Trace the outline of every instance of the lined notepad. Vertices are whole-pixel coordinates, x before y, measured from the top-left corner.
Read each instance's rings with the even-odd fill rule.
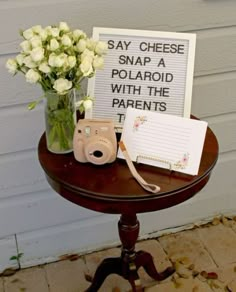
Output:
[[[140,110],[132,108],[128,108],[126,114],[123,130],[121,138],[124,142],[131,158],[134,161],[177,171],[197,176],[199,168],[205,137],[207,126],[207,122],[153,112]],[[117,157],[119,158],[123,158],[122,152],[119,149]]]

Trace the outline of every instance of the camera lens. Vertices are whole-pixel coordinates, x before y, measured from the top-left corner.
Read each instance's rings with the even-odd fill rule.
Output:
[[[103,153],[101,151],[97,150],[93,152],[93,156],[97,158],[99,158],[103,156]]]
[[[110,161],[111,156],[113,152],[111,151],[113,150],[111,142],[107,139],[103,137],[100,137],[96,135],[97,136],[92,137],[86,141],[85,145],[85,149],[84,153],[87,160],[92,163],[94,164],[101,165],[106,163]]]

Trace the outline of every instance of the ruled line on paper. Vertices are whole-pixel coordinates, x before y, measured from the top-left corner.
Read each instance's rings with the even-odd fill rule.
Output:
[[[194,175],[198,173],[205,135],[207,127],[207,123],[201,121],[188,119],[169,115],[165,115],[153,112],[140,110],[129,108],[126,114],[126,118],[121,138],[124,141],[129,152],[132,160],[143,163],[170,169]],[[118,157],[122,158],[122,156],[118,151]]]

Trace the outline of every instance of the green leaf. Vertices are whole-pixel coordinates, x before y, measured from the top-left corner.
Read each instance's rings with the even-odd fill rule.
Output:
[[[17,260],[19,258],[17,256],[14,256],[10,257],[10,260]]]
[[[36,106],[38,103],[37,101],[34,101],[28,104],[28,110],[33,110]]]
[[[82,115],[84,111],[84,107],[82,103],[79,107],[79,110]]]
[[[17,261],[22,257],[24,253],[20,253],[18,254],[11,257],[10,256],[10,260],[17,260]]]
[[[46,96],[43,95],[41,96],[36,100],[30,103],[29,103],[27,108],[29,109],[27,110],[31,110],[34,109],[39,102]]]

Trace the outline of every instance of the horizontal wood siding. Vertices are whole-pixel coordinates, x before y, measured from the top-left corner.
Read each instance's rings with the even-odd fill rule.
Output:
[[[27,104],[41,95],[40,87],[25,83],[24,75],[10,76],[5,69],[5,63],[8,58],[13,57],[19,52],[19,30],[38,24],[45,26],[66,20],[72,27],[82,29],[90,35],[94,26],[167,31],[192,32],[197,34],[196,52],[192,104],[192,114],[208,122],[218,139],[220,148],[219,160],[207,186],[193,198],[182,204],[163,211],[140,215],[142,237],[159,230],[192,223],[222,212],[236,212],[236,87],[236,1],[232,0],[203,1],[187,0],[147,0],[113,1],[59,0],[23,1],[9,0],[0,2],[0,33],[1,37],[0,48],[0,134],[1,138],[0,147],[0,271],[8,267],[17,265],[8,259],[16,253],[16,237],[18,243],[19,251],[25,253],[21,260],[24,267],[55,260],[62,254],[76,251],[83,252],[118,243],[117,224],[117,216],[105,215],[87,210],[71,203],[62,198],[50,189],[37,158],[37,145],[44,128],[43,104],[32,111],[27,111]]]
[[[236,70],[236,54],[235,50],[236,44],[236,28],[234,25],[233,27],[217,29],[213,29],[209,31],[198,31],[197,34],[196,57],[195,60],[195,76],[209,75],[209,74],[234,71]]]
[[[0,238],[12,234],[44,228],[54,225],[62,224],[66,222],[71,222],[84,219],[89,217],[90,218],[101,216],[101,214],[75,205],[61,197],[52,190],[50,190],[43,192],[36,192],[33,194],[29,194],[20,196],[16,196],[8,199],[2,200],[0,206]]]
[[[11,257],[16,256],[17,256],[17,251],[15,237],[13,234],[12,236],[8,236],[0,239],[0,270],[1,272],[9,268],[15,269],[19,268],[19,267],[18,263],[14,260],[11,260]]]
[[[57,260],[60,255],[71,253],[87,253],[91,251],[110,246],[120,244],[117,229],[118,216],[110,215],[102,215],[93,220],[93,218],[89,218],[68,224],[64,224],[26,233],[22,233],[17,235],[19,251],[25,254],[21,259],[21,263],[23,267],[31,266],[36,264],[40,264]],[[99,230],[99,236],[97,235]]]
[[[36,191],[44,190],[49,188],[48,183],[46,182],[44,174],[39,164],[37,157],[37,152],[34,150],[31,151],[19,152],[0,156],[0,199],[17,195],[24,194]]]
[[[211,117],[209,116],[225,115],[231,113],[236,113],[236,100],[235,96],[236,88],[236,71],[230,72],[197,77],[194,80],[193,86],[192,107],[192,113],[200,118]]]
[[[17,105],[22,105],[22,111],[26,111],[26,104],[38,97],[40,97],[42,93],[40,87],[25,82],[25,77],[19,73],[15,76],[9,75],[11,74],[6,74],[5,64],[8,58],[12,58],[16,55],[8,55],[0,56],[0,70],[1,74],[0,79],[1,94],[0,105],[0,109],[5,107]]]
[[[21,151],[29,150],[37,148],[38,142],[44,130],[44,117],[39,107],[32,111],[28,111],[25,107],[16,107],[6,108],[0,111],[0,134],[3,138],[7,133],[7,139],[2,139],[1,144],[0,150],[0,154],[6,154],[14,152]]]
[[[220,1],[214,1],[164,0],[159,1],[151,0],[144,2],[140,0],[132,0],[128,1],[124,0],[117,1],[101,0],[96,4],[93,2],[89,3],[85,0],[66,0],[44,1],[36,2],[32,0],[30,1],[6,1],[1,3],[0,12],[0,18],[3,24],[0,28],[0,34],[2,38],[0,49],[3,54],[16,53],[19,40],[18,29],[23,29],[36,24],[49,25],[64,20],[70,22],[72,26],[81,28],[91,34],[93,26],[142,29],[173,31],[192,31],[216,28],[227,27],[235,25],[235,19],[236,3],[234,0]]]

